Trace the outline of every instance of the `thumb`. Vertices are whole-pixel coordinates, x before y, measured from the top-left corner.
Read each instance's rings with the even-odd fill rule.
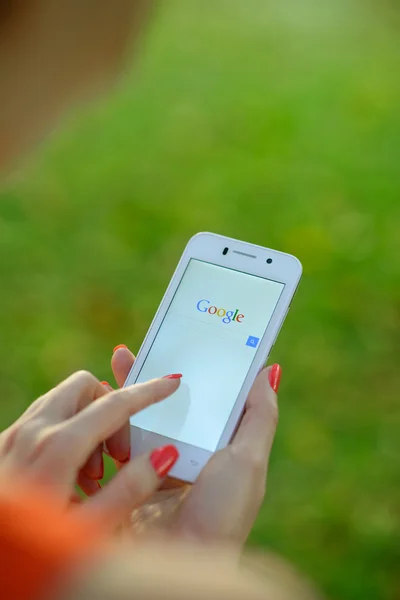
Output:
[[[154,450],[150,453],[144,454],[132,460],[117,473],[114,478],[95,495],[88,500],[85,505],[77,509],[82,517],[96,520],[104,524],[107,528],[112,529],[122,523],[135,507],[139,506],[158,489],[161,482],[176,462],[179,456],[178,450],[172,444]]]
[[[241,446],[247,448],[254,458],[258,457],[260,461],[267,461],[272,445],[278,421],[278,408],[276,391],[279,385],[281,374],[281,369],[279,365],[275,365],[262,370],[257,377],[247,398],[246,409],[238,430],[232,442],[233,446]]]

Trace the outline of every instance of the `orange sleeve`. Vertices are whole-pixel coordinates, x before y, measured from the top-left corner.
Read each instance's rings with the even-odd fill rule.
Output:
[[[101,545],[102,536],[96,524],[86,525],[75,518],[72,511],[66,513],[60,509],[55,499],[36,490],[20,489],[17,494],[0,494],[0,582],[1,598],[13,600],[28,600],[39,599],[49,590],[56,586],[64,571],[68,571],[75,562],[80,565],[83,559],[92,557]]]

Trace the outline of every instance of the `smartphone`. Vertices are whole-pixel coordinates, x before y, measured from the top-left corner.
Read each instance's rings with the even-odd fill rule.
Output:
[[[146,381],[172,373],[183,373],[181,385],[175,394],[165,400],[142,411],[131,418],[131,447],[133,456],[167,444],[175,444],[181,456],[169,475],[193,483],[213,453],[229,444],[243,413],[247,396],[258,373],[267,360],[288,311],[301,277],[302,267],[298,259],[291,255],[211,233],[199,233],[190,240],[185,249],[128,377],[125,385]]]

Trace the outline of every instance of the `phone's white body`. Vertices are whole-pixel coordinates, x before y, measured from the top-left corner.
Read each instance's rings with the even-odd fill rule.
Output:
[[[163,409],[149,407],[144,414],[131,418],[131,451],[133,456],[167,444],[175,444],[181,456],[169,475],[188,482],[193,482],[214,452],[229,444],[244,411],[246,398],[257,375],[267,360],[287,313],[301,277],[302,267],[298,259],[288,254],[210,233],[199,233],[192,238],[186,247],[127,379],[125,385],[174,372],[183,373],[181,396],[178,400],[167,399]],[[175,417],[180,423],[175,435],[163,435],[174,431],[174,410],[186,414]],[[216,363],[220,360],[224,380],[219,381]],[[219,420],[219,429],[213,431],[214,420]],[[162,367],[171,366],[174,371],[163,372]],[[233,305],[228,309],[218,307],[224,303]],[[214,388],[218,388],[218,398],[213,397]],[[214,398],[207,407],[208,395]],[[252,323],[253,329],[246,329],[247,323]],[[188,374],[189,384],[185,379],[185,369]],[[205,443],[201,442],[203,428]],[[216,412],[221,401],[221,412]],[[193,381],[199,389],[193,390]],[[223,396],[226,387],[228,399]]]

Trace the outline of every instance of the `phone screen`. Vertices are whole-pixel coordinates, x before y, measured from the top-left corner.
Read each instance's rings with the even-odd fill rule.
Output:
[[[132,417],[132,424],[142,429],[210,451],[215,451],[253,360],[257,349],[284,288],[284,284],[195,259],[191,259],[166,313],[162,323],[141,368],[137,381],[142,382],[173,373],[183,373],[181,386],[174,395]]]

